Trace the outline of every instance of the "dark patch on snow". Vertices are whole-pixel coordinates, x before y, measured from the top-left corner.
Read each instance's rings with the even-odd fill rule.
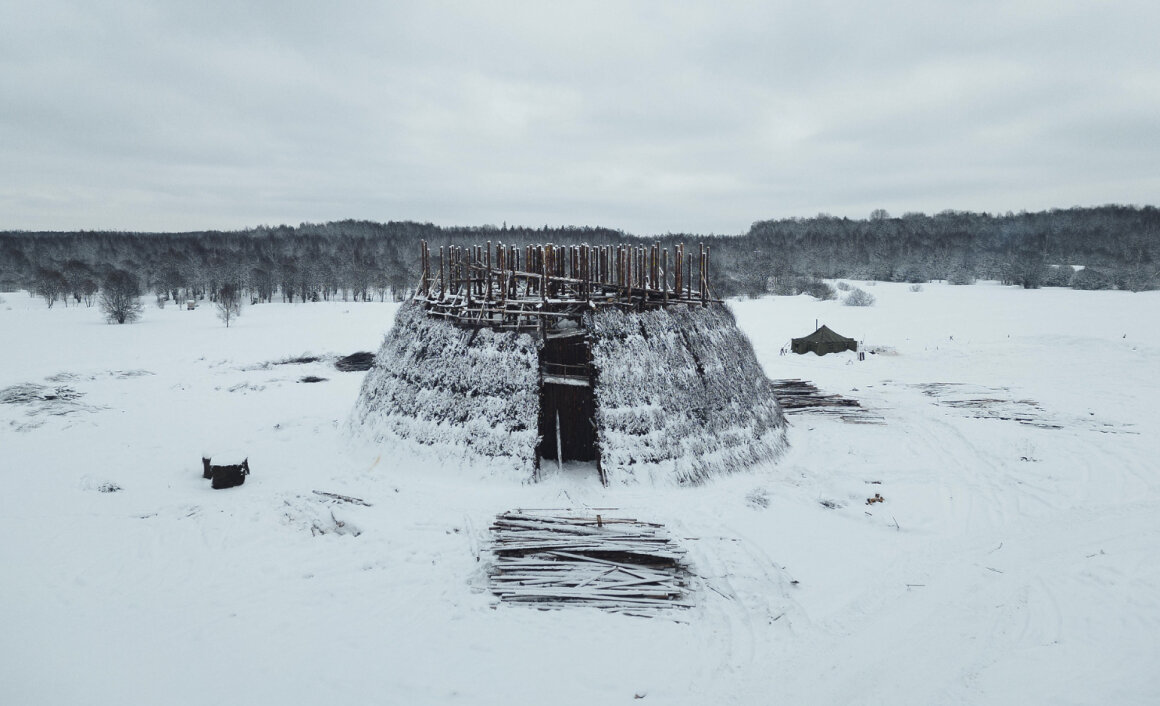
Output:
[[[774,390],[783,409],[787,415],[807,413],[811,414],[836,417],[847,423],[864,424],[885,424],[885,418],[862,406],[857,400],[837,394],[825,394],[810,381],[798,379],[780,379],[773,381]]]
[[[226,389],[229,392],[236,392],[240,391],[244,393],[250,391],[259,392],[265,389],[265,385],[249,383],[240,383]]]
[[[754,509],[765,509],[769,507],[770,503],[769,494],[767,490],[763,488],[757,488],[746,495],[746,502],[748,506]]]
[[[113,377],[119,379],[124,379],[144,376],[153,375],[155,374],[153,372],[141,369],[133,369],[135,370],[111,371],[108,373]]]
[[[305,364],[317,362],[322,359],[318,356],[308,355],[298,356],[299,357],[287,358],[279,361],[275,361],[275,365],[298,364]]]
[[[367,371],[372,367],[375,361],[375,353],[363,351],[339,358],[334,364],[336,369],[343,372],[348,372]]]
[[[31,383],[21,383],[0,390],[0,404],[7,404],[23,406],[27,417],[54,416],[63,416],[84,411],[95,411],[101,408],[83,404],[80,400],[85,394],[66,385],[47,386]],[[34,421],[19,423],[13,421],[9,424],[17,431],[30,431],[43,425],[44,421]]]
[[[79,399],[83,394],[68,386],[57,386],[51,387],[30,383],[22,383],[0,390],[0,403],[13,404],[31,404],[43,402],[52,402],[56,401],[65,402]]]
[[[1014,421],[1024,425],[1046,429],[1063,429],[1062,425],[1054,423],[1034,399],[1015,399],[1010,388],[976,386],[963,383],[952,383],[936,382],[916,385],[925,395],[934,399],[937,405],[963,411],[963,415],[981,419],[990,419],[1006,421]]]
[[[301,378],[298,382],[307,383],[315,383],[327,381],[327,378],[318,377],[318,376],[309,375]]]

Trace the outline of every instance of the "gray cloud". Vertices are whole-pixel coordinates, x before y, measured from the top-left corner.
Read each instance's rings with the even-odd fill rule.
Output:
[[[740,232],[756,219],[818,213],[861,216],[880,206],[894,212],[951,208],[1002,211],[1082,204],[1154,202],[1160,141],[1153,125],[1160,110],[1160,10],[1145,2],[639,3],[455,3],[113,2],[6,2],[0,37],[0,228],[195,229],[351,218],[420,220],[441,223],[603,224],[643,234],[669,231]]]

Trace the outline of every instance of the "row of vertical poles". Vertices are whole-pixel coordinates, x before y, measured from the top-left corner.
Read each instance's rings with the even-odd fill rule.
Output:
[[[700,243],[697,255],[686,251],[684,244],[673,245],[670,267],[670,251],[657,243],[650,246],[528,245],[521,248],[487,242],[485,246],[448,246],[439,248],[437,275],[433,275],[432,253],[426,241],[421,241],[421,292],[427,297],[465,296],[469,304],[475,297],[488,301],[535,297],[545,300],[554,298],[585,299],[614,290],[626,297],[654,295],[666,302],[671,297],[681,300],[709,300],[709,248]]]

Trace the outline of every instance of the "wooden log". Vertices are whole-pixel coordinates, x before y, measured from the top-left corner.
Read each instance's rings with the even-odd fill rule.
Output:
[[[661,286],[663,293],[663,301],[667,304],[669,300],[668,273],[668,250],[667,248],[662,251],[662,269]]]
[[[548,272],[548,267],[547,252],[543,246],[539,250],[538,257],[540,264],[542,277],[539,281],[539,288],[541,297],[541,301],[546,300],[547,296],[547,288],[546,283]]]
[[[699,292],[703,303],[704,300],[705,292],[705,246],[701,242],[698,265],[698,282]]]
[[[490,240],[485,244],[484,266],[487,273],[486,278],[486,299],[491,302],[493,298],[493,293],[492,286],[493,282],[492,271],[492,244]]]
[[[708,302],[709,294],[709,278],[710,256],[710,248],[706,245],[705,252],[705,264],[704,281],[702,287],[701,298],[703,306]]]

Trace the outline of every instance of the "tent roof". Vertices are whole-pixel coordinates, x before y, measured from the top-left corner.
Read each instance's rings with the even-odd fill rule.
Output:
[[[793,339],[794,343],[802,341],[810,343],[818,343],[822,342],[835,343],[847,343],[854,342],[854,339],[843,336],[833,331],[823,324],[813,333],[805,337]]]

